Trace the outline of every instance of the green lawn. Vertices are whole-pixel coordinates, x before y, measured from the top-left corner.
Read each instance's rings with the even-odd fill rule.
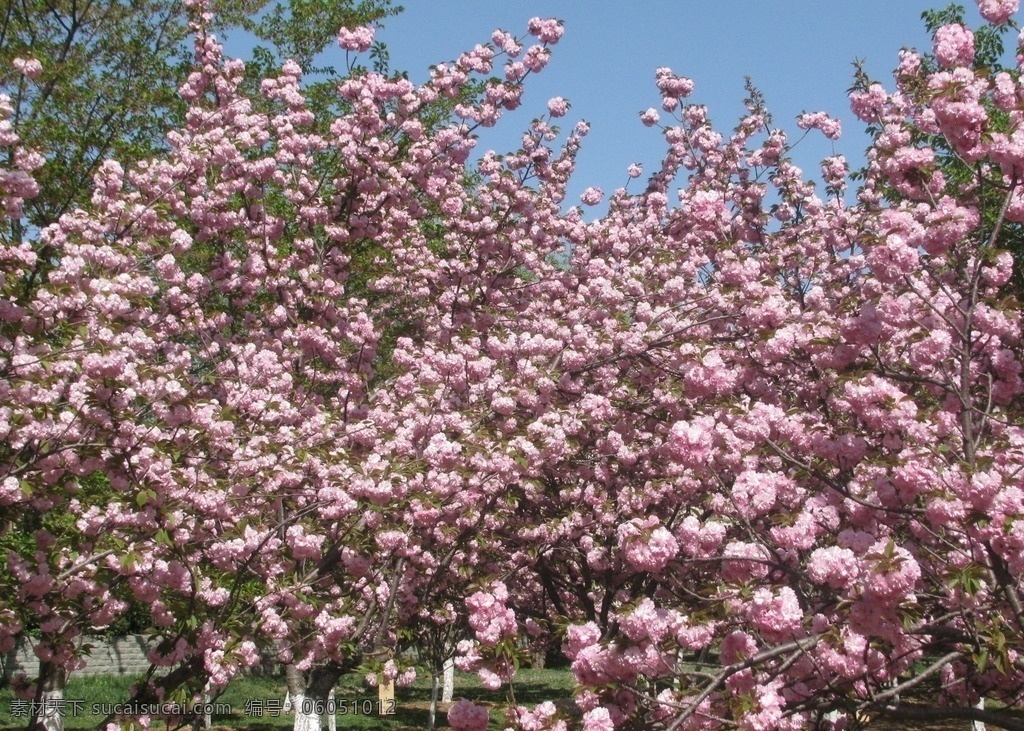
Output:
[[[338,729],[390,729],[397,731],[426,728],[430,695],[429,677],[420,677],[412,686],[396,689],[396,714],[389,716],[377,716],[377,691],[365,685],[361,676],[351,675],[343,678],[336,691]],[[235,679],[213,703],[218,704],[212,718],[215,727],[261,731],[278,731],[292,727],[292,715],[279,710],[286,691],[283,677],[265,676],[249,676]],[[111,705],[124,702],[134,678],[113,676],[72,677],[65,694],[65,711],[66,727],[69,731],[93,729]],[[516,678],[515,691],[517,703],[530,706],[543,701],[569,698],[572,693],[572,679],[568,670],[521,670]],[[483,688],[474,674],[456,673],[455,699],[466,698],[478,703],[493,704],[504,703],[507,691],[490,691]],[[28,704],[16,700],[10,688],[0,688],[0,731],[25,728]],[[505,727],[501,713],[493,713],[491,727],[497,729]],[[444,712],[439,710],[437,727],[447,728]]]

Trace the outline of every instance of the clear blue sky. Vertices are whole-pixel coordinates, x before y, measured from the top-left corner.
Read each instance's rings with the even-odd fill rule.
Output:
[[[743,111],[744,77],[749,75],[764,94],[775,121],[796,139],[801,133],[792,120],[803,111],[826,111],[843,119],[843,138],[832,144],[814,132],[793,152],[799,165],[816,174],[819,160],[834,149],[859,164],[867,143],[862,124],[851,115],[846,97],[855,58],[864,59],[869,74],[889,86],[899,50],[906,45],[927,51],[931,45],[920,18],[921,12],[946,3],[917,0],[777,0],[617,0],[406,0],[404,13],[389,20],[377,37],[389,45],[393,68],[409,70],[413,81],[424,81],[430,64],[448,60],[477,43],[487,43],[494,27],[522,35],[530,16],[557,17],[565,21],[565,37],[554,47],[551,64],[541,74],[529,76],[524,105],[481,139],[481,147],[514,147],[531,119],[545,113],[548,98],[563,95],[573,106],[561,125],[566,129],[582,118],[591,123],[567,203],[574,203],[582,189],[593,184],[609,191],[626,183],[625,168],[632,162],[644,163],[645,173],[656,171],[664,147],[659,129],[642,127],[637,114],[648,107],[660,107],[660,98],[654,84],[654,69],[665,65],[697,82],[692,101],[707,105],[718,130],[727,133]],[[982,22],[972,1],[965,0],[969,24]]]

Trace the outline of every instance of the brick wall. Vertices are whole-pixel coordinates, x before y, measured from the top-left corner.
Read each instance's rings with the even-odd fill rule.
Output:
[[[150,663],[146,658],[147,647],[145,635],[132,635],[118,638],[93,638],[87,641],[94,646],[87,660],[87,666],[74,674],[83,675],[117,674],[136,675],[144,674],[149,668]],[[9,682],[15,674],[24,672],[31,678],[38,673],[38,660],[33,652],[31,639],[20,639],[14,649],[4,655],[0,655],[0,673],[5,684]]]

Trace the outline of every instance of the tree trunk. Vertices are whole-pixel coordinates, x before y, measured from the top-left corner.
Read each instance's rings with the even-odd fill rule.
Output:
[[[431,730],[435,728],[439,691],[441,696],[440,700],[444,703],[451,703],[454,689],[454,658],[449,658],[444,661],[441,674],[434,665],[431,674],[431,694],[427,729]],[[443,690],[441,686],[441,678],[443,674]]]
[[[295,719],[292,731],[321,731],[321,715],[327,711],[333,700],[332,692],[340,677],[348,669],[333,661],[325,665],[314,668],[301,696],[292,692],[292,700],[295,711]],[[288,672],[286,667],[286,678]]]
[[[137,684],[134,691],[124,704],[137,706],[148,705],[158,705],[170,693],[190,681],[200,677],[208,677],[203,667],[202,655],[194,656],[165,675],[154,678],[155,665],[151,667],[144,681]],[[104,728],[109,724],[118,724],[120,718],[115,714],[111,713],[97,724],[95,728]]]
[[[430,731],[434,730],[439,691],[439,674],[435,666],[431,672],[431,693],[427,729]]]
[[[972,720],[971,723],[971,731],[986,731],[986,726],[984,722],[976,720]],[[974,707],[983,711],[985,707],[985,699],[983,696]]]
[[[454,688],[454,658],[445,659],[444,668],[444,675],[442,697],[442,703],[452,703]]]
[[[290,711],[296,707],[295,702],[296,697],[304,694],[305,690],[305,678],[292,662],[285,665],[284,671],[287,691],[284,703],[284,711]]]
[[[305,696],[306,686],[306,679],[293,663],[285,664],[285,675],[287,694],[285,706],[295,712],[293,727],[294,731],[319,731],[319,714],[311,713],[312,709]]]
[[[66,670],[62,667],[45,662],[40,664],[40,673],[39,684],[36,692],[35,703],[28,728],[32,731],[63,731],[65,718],[64,692],[66,683]]]
[[[192,727],[193,731],[202,731],[206,729],[210,729],[212,725],[212,719],[210,711],[211,700],[210,687],[210,682],[207,681],[200,696],[200,701],[203,712],[202,715],[196,715],[192,721]]]

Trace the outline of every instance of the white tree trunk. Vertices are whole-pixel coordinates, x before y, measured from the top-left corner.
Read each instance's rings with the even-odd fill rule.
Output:
[[[194,718],[192,724],[194,731],[199,731],[202,729],[210,729],[212,725],[212,719],[210,711],[211,702],[210,685],[208,680],[200,696],[200,703],[202,704],[203,716]]]
[[[334,699],[334,687],[343,671],[335,662],[313,669],[308,679],[303,677],[293,665],[286,666],[286,678],[292,697],[292,704],[295,710],[293,731],[321,731],[321,715],[333,711]]]
[[[442,702],[447,703],[452,702],[454,689],[454,658],[448,658],[444,664],[443,688],[442,693]]]
[[[971,721],[971,731],[986,731],[986,727],[985,723],[978,721]],[[985,698],[983,697],[975,704],[975,708],[980,710],[984,710],[985,706]]]
[[[66,684],[66,672],[64,668],[47,663],[43,663],[40,668],[41,686],[37,696],[38,702],[38,708],[35,712],[37,725],[48,731],[64,731],[65,725],[65,703],[64,692]]]
[[[321,727],[320,722],[320,715],[315,707],[315,703],[310,698],[308,701],[304,693],[302,694],[294,694],[292,697],[292,703],[295,714],[294,718],[293,731],[320,731]]]
[[[60,687],[42,691],[40,699],[39,719],[45,731],[63,731],[65,718],[64,697],[64,688]]]
[[[427,730],[432,731],[435,726],[437,705],[439,694],[439,675],[435,667],[431,673],[431,696],[430,700]]]

